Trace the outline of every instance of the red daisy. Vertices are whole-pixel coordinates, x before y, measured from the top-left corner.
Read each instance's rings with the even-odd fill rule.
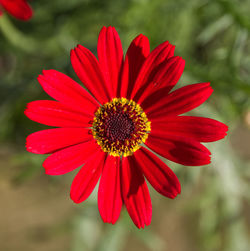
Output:
[[[32,10],[28,3],[27,4],[27,0],[0,0],[0,16],[2,13],[1,9],[6,11],[11,15],[18,19],[26,21],[30,19],[32,16]]]
[[[150,224],[152,212],[151,198],[145,178],[161,194],[172,199],[176,197],[181,191],[181,187],[177,177],[171,169],[153,153],[154,152],[176,163],[191,166],[205,165],[210,163],[210,151],[199,142],[209,142],[221,139],[225,136],[228,127],[222,123],[212,119],[192,116],[178,116],[200,106],[213,93],[209,83],[202,83],[186,86],[171,92],[181,76],[184,69],[184,59],[174,55],[174,46],[167,42],[162,43],[151,52],[148,39],[143,35],[139,35],[134,39],[129,47],[124,60],[122,47],[120,39],[115,29],[111,27],[105,27],[101,30],[98,40],[98,59],[86,48],[80,45],[71,51],[71,60],[74,70],[89,92],[69,77],[54,70],[44,70],[38,79],[45,92],[57,101],[43,100],[35,101],[28,104],[25,114],[34,121],[57,128],[35,132],[27,137],[27,151],[39,154],[51,154],[43,163],[46,173],[50,175],[58,175],[67,173],[82,166],[72,183],[70,195],[72,200],[77,203],[81,203],[90,195],[100,178],[98,194],[98,207],[103,221],[114,224],[119,217],[123,203],[135,225],[140,228]]]

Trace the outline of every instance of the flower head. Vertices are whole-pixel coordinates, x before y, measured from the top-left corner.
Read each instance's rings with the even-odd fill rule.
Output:
[[[27,4],[27,0],[0,0],[0,16],[2,13],[1,9],[7,11],[9,14],[18,19],[26,21],[30,19],[32,16],[32,10],[28,3]]]
[[[205,165],[210,163],[210,151],[200,142],[212,142],[223,138],[226,134],[227,126],[222,123],[212,119],[190,116],[179,116],[202,104],[213,93],[209,83],[202,83],[190,85],[171,91],[178,81],[184,69],[184,59],[174,55],[174,46],[168,42],[164,42],[150,52],[148,39],[143,35],[137,36],[130,45],[124,59],[121,42],[116,30],[111,27],[103,27],[100,33],[98,41],[98,59],[86,48],[80,45],[71,51],[71,62],[76,73],[88,91],[69,77],[55,70],[46,70],[37,78],[43,89],[56,101],[42,100],[29,103],[25,113],[31,120],[57,128],[36,132],[27,137],[27,150],[34,153],[43,154],[51,154],[43,163],[46,173],[50,175],[61,175],[81,167],[72,184],[70,195],[72,200],[77,203],[83,202],[89,196],[100,178],[98,194],[98,207],[103,221],[114,224],[118,219],[123,204],[125,205],[130,216],[137,227],[142,228],[151,223],[152,207],[149,192],[145,179],[161,194],[172,199],[176,197],[181,191],[181,187],[177,177],[167,165],[154,154],[156,153],[167,159],[177,163],[189,166]]]

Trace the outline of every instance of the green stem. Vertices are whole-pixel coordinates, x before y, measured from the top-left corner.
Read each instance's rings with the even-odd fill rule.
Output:
[[[38,47],[38,45],[36,41],[30,37],[25,36],[25,35],[18,30],[16,28],[11,22],[8,18],[7,15],[4,15],[0,17],[0,29],[2,33],[9,42],[15,46],[27,52],[31,52],[35,51]]]

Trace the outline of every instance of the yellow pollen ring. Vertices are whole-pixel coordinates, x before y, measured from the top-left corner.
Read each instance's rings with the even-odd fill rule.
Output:
[[[132,100],[129,100],[125,98],[113,98],[112,100],[99,107],[95,114],[93,121],[92,128],[92,133],[94,138],[103,151],[108,153],[113,156],[130,156],[136,151],[140,148],[142,143],[145,143],[151,130],[151,122],[148,120],[146,115],[141,106]]]

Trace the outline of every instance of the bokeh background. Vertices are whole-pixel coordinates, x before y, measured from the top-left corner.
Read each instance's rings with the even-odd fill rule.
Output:
[[[0,206],[0,250],[7,251],[86,251],[154,250],[171,251],[248,251],[250,246],[250,77],[250,0],[244,0],[81,0],[36,0],[30,2],[34,11],[34,17],[28,22],[21,22],[5,14],[0,19]],[[176,55],[182,56],[186,61],[186,67],[178,86],[201,82],[210,82],[215,91],[210,99],[199,108],[193,114],[217,119],[229,125],[229,134],[223,141],[207,144],[212,153],[212,164],[204,167],[185,167],[169,163],[181,181],[183,193],[174,200],[166,199],[151,189],[153,208],[153,216],[151,225],[142,231],[136,228],[124,209],[118,223],[114,226],[103,223],[97,210],[96,192],[85,202],[79,205],[74,204],[69,197],[70,184],[76,172],[58,177],[45,176],[41,161],[46,157],[25,152],[25,137],[34,131],[47,128],[29,120],[22,114],[27,103],[34,100],[48,98],[43,92],[36,79],[43,69],[55,69],[67,74],[79,82],[71,66],[69,54],[70,50],[79,43],[89,48],[96,54],[96,46],[98,34],[103,25],[114,25],[119,33],[125,50],[136,35],[142,33],[148,37],[153,48],[166,39],[176,46]]]

